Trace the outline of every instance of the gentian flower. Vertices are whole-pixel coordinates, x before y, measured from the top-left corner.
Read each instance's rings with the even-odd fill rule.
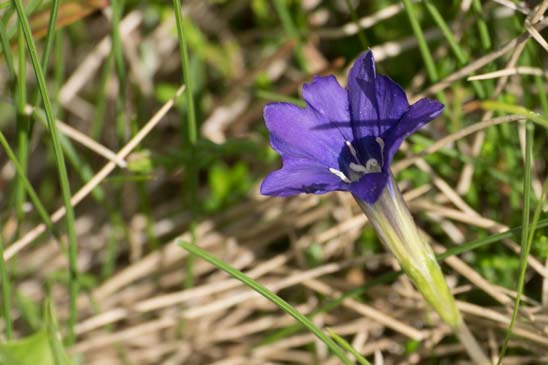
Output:
[[[464,323],[430,245],[421,236],[390,171],[390,163],[404,139],[435,118],[443,111],[444,106],[437,101],[424,98],[410,106],[402,88],[388,77],[376,74],[372,51],[367,51],[358,57],[350,71],[346,90],[340,86],[334,76],[315,77],[311,83],[304,85],[302,94],[306,104],[305,109],[289,103],[272,103],[265,107],[264,116],[270,135],[271,147],[281,155],[283,166],[266,177],[261,186],[261,194],[275,196],[291,196],[303,193],[323,194],[332,191],[350,191],[374,228],[381,241],[394,255],[405,272],[426,300],[454,331],[477,364],[485,365],[490,363]]]
[[[410,106],[402,88],[388,77],[376,74],[372,51],[367,51],[357,59],[350,71],[346,90],[341,87],[334,76],[315,77],[311,83],[304,85],[302,94],[306,104],[305,109],[289,103],[272,103],[265,107],[264,114],[272,146],[282,157],[283,167],[267,176],[260,187],[263,195],[288,196],[304,193],[321,194],[335,190],[352,192],[356,197],[368,203],[374,203],[387,185],[390,175],[389,168],[394,155],[405,138],[442,113],[443,105],[435,100],[422,99]]]

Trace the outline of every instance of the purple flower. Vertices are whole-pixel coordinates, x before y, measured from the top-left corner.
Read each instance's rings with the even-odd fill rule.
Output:
[[[405,138],[439,115],[443,109],[443,103],[424,98],[410,106],[402,88],[388,77],[376,74],[372,51],[367,51],[358,57],[350,71],[346,90],[341,87],[334,76],[321,77],[316,76],[311,83],[304,85],[302,94],[307,106],[303,109],[290,103],[271,103],[264,108],[264,116],[270,135],[271,147],[282,156],[283,168],[269,174],[262,183],[261,194],[275,196],[290,196],[302,193],[321,194],[335,190],[352,192],[357,198],[371,204],[377,200],[387,184],[390,173],[389,167],[394,155]]]

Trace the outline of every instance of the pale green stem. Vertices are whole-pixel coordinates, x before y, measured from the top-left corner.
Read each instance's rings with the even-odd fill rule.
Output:
[[[380,197],[373,205],[356,198],[357,202],[368,218],[383,244],[393,253],[405,272],[426,300],[452,329],[468,352],[471,358],[479,365],[486,365],[490,362],[463,321],[454,299],[431,247],[421,236],[413,219],[403,199],[395,181],[391,175],[389,182]]]

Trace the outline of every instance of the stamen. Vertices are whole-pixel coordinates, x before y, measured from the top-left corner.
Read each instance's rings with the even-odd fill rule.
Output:
[[[375,138],[377,139],[375,139],[378,144],[380,145],[381,149],[382,152],[384,148],[384,142],[382,138],[378,137]]]
[[[329,171],[333,174],[340,178],[343,182],[347,183],[351,183],[351,180],[346,177],[346,175],[341,171],[337,170],[333,168],[329,168]]]
[[[384,164],[384,149],[385,145],[383,139],[379,137],[376,137],[375,141],[379,144],[381,151],[381,162],[383,166]]]
[[[352,155],[356,160],[358,163],[359,161],[356,150],[355,149],[351,143],[350,141],[345,141],[346,146],[347,146],[350,151]]]

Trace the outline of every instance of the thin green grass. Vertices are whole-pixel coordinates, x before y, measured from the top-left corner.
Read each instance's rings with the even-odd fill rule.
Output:
[[[520,268],[515,300],[514,307],[511,319],[504,341],[502,345],[497,364],[500,365],[505,357],[517,318],[522,295],[524,290],[525,276],[528,265],[528,259],[532,245],[532,239],[535,232],[537,222],[540,215],[540,211],[544,200],[542,196],[535,211],[535,218],[531,230],[529,230],[532,172],[533,141],[534,131],[534,125],[528,121],[526,128],[525,165],[525,173],[523,183],[523,188],[524,192],[523,199],[522,225],[521,240],[520,263]],[[542,195],[544,195],[544,188]]]
[[[178,245],[193,254],[208,262],[241,282],[276,305],[281,309],[297,320],[300,324],[306,328],[316,336],[346,365],[353,365],[353,363],[336,343],[319,328],[305,316],[298,312],[295,308],[271,291],[232,266],[211,255],[206,251],[195,245],[182,241],[178,241]]]
[[[345,350],[351,353],[357,360],[359,364],[364,365],[371,365],[369,361],[368,361],[355,349],[343,338],[336,333],[336,332],[329,328],[328,327],[327,331],[331,337],[335,340],[338,345]]]
[[[24,169],[19,162],[15,153],[11,148],[3,133],[0,130],[0,143],[4,149],[7,156],[13,165],[20,180],[21,184],[26,191],[42,221],[46,224],[51,233],[59,239],[49,215],[47,211],[27,177]]]
[[[56,30],[55,29],[61,1],[59,0],[52,0],[51,5],[51,11],[49,20],[48,27],[45,39],[45,44],[41,60],[42,69],[46,71],[50,57],[55,41]],[[39,107],[41,104],[41,100],[39,90],[37,90],[32,100],[33,102],[33,107]]]
[[[472,0],[472,8],[476,16],[477,20],[477,24],[478,30],[480,36],[480,40],[483,50],[487,50],[491,49],[492,44],[490,35],[489,34],[488,26],[484,18],[482,6],[480,0]]]
[[[197,141],[197,127],[193,89],[194,86],[192,78],[188,52],[188,43],[186,39],[183,24],[182,10],[180,1],[173,0],[176,22],[178,39],[179,41],[179,47],[183,77],[185,83],[186,89],[185,95],[187,112],[187,120],[182,120],[181,125],[183,130],[186,128],[188,135],[188,139],[191,144],[195,145]]]
[[[2,314],[5,330],[5,335],[7,340],[11,340],[13,337],[13,326],[11,314],[11,286],[6,263],[3,256],[4,248],[4,241],[1,233],[0,235],[0,274],[1,286],[2,298],[1,302],[2,310]],[[0,228],[2,228],[1,224]]]
[[[296,42],[295,52],[295,56],[300,68],[305,72],[308,68],[307,63],[303,54],[301,37],[297,28],[294,23],[291,13],[287,6],[289,2],[282,0],[273,0],[272,3],[277,14],[288,37]]]
[[[42,96],[43,103],[48,123],[49,130],[62,192],[64,206],[66,211],[65,216],[69,247],[69,284],[70,298],[67,342],[73,343],[75,336],[74,327],[76,323],[77,315],[77,300],[79,289],[77,259],[77,242],[74,224],[74,211],[71,202],[71,192],[64,158],[60,144],[56,123],[51,104],[44,75],[33,38],[29,23],[24,10],[21,0],[12,0],[14,5],[24,34],[40,92]]]
[[[48,338],[51,352],[55,365],[70,365],[70,362],[67,356],[64,348],[62,343],[59,338],[59,329],[57,321],[57,317],[51,299],[47,298],[45,302],[44,309],[44,322],[46,330],[48,334]]]
[[[90,126],[89,134],[91,138],[98,139],[100,136],[104,126],[105,117],[107,101],[107,86],[114,62],[114,57],[112,52],[106,59],[100,75],[97,95],[95,99],[95,105],[96,105]]]
[[[127,128],[126,104],[127,100],[127,83],[128,81],[125,62],[124,60],[122,42],[119,28],[125,1],[123,0],[113,0],[111,4],[112,8],[112,50],[118,82],[119,97],[116,103],[116,129],[119,143],[122,144],[128,139]]]
[[[26,52],[25,41],[23,31],[20,24],[18,31],[17,41],[18,53],[18,63],[16,89],[15,97],[17,145],[16,147],[17,158],[26,175],[28,160],[28,147],[30,136],[30,121],[28,116],[25,112],[26,100],[27,102],[26,89]],[[19,174],[15,182],[15,190],[14,194],[15,200],[15,209],[18,223],[23,222],[24,210],[23,206],[25,199],[25,190]]]
[[[197,152],[196,148],[198,137],[194,97],[193,95],[194,87],[188,53],[188,44],[184,30],[184,26],[180,1],[174,0],[173,2],[176,22],[182,71],[186,89],[185,97],[186,101],[187,119],[181,119],[181,130],[185,130],[186,125],[188,147],[188,151],[191,162],[187,164],[187,187],[186,191],[190,197],[190,202],[189,202],[192,219],[190,223],[191,243],[196,245],[196,221],[198,185],[198,169],[194,160]],[[186,273],[184,283],[184,287],[188,288],[194,286],[194,257],[189,255],[186,266]]]
[[[420,52],[423,59],[428,76],[431,82],[437,82],[439,79],[439,75],[434,62],[433,57],[430,51],[429,47],[425,38],[415,11],[413,3],[409,0],[403,0],[403,2],[411,27],[416,38],[418,43]]]
[[[5,24],[2,18],[0,16],[0,44],[2,48],[2,54],[5,61],[8,74],[8,82],[13,91],[16,74],[15,67],[13,57],[9,43],[9,39],[6,28]]]
[[[534,122],[545,128],[548,128],[548,119],[545,117],[522,106],[510,104],[502,102],[496,101],[482,101],[481,105],[483,109],[519,115],[523,115],[525,119],[529,119]]]
[[[453,32],[440,13],[435,5],[429,0],[425,0],[423,3],[428,12],[442,32],[458,62],[462,66],[468,63],[468,58],[459,43],[456,39]],[[478,96],[481,99],[485,98],[485,92],[480,82],[472,81],[472,85]]]
[[[439,81],[439,74],[434,62],[434,60],[431,52],[423,32],[418,18],[415,11],[414,4],[409,0],[403,0],[404,7],[410,23],[413,32],[417,40],[420,52],[425,65],[426,71],[431,84]],[[435,93],[440,102],[446,105],[448,105],[445,95],[441,92]],[[450,113],[447,107],[444,110],[445,115]]]

